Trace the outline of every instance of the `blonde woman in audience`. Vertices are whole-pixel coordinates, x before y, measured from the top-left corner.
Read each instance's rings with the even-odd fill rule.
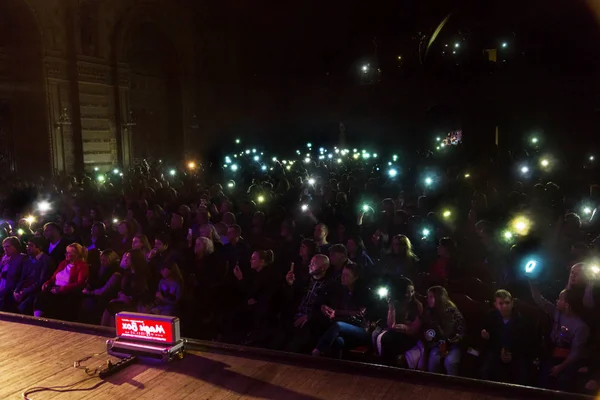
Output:
[[[72,319],[78,309],[83,290],[89,277],[89,267],[87,263],[87,249],[76,242],[66,247],[66,258],[58,267],[50,279],[42,285],[42,291],[38,296],[34,304],[34,313],[35,317],[49,316],[57,318],[62,317],[66,319]]]

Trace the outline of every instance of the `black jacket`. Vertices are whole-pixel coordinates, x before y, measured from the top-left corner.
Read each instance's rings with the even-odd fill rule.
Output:
[[[504,333],[505,325],[500,313],[496,310],[491,310],[484,316],[483,327],[488,333],[490,337],[486,342],[488,350],[500,353],[502,348],[518,354],[525,355],[529,353],[529,348],[532,343],[531,336],[528,332],[525,322],[519,313],[513,312],[512,316],[506,327],[507,331],[506,334]]]
[[[67,243],[67,239],[61,238],[59,242],[53,249],[50,253],[49,248],[49,244],[44,248],[44,253],[50,256],[53,260],[55,265],[58,266],[61,262],[65,260],[66,256],[66,247],[72,243]]]
[[[22,291],[24,296],[35,294],[40,291],[43,284],[50,279],[56,268],[56,265],[51,257],[44,253],[42,253],[39,259],[29,257],[25,258],[20,278],[15,289],[16,293]]]

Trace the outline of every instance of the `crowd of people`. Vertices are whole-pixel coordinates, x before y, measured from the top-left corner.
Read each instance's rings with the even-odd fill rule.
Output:
[[[168,170],[160,160],[145,162],[128,171],[111,171],[34,183],[6,181],[1,206],[2,260],[0,266],[0,310],[111,326],[116,312],[127,311],[179,316],[185,336],[336,358],[355,359],[420,370],[573,391],[596,391],[600,368],[596,360],[598,294],[595,238],[600,232],[595,208],[600,204],[600,189],[589,182],[551,182],[541,171],[528,171],[518,178],[495,171],[501,163],[487,168],[435,161],[427,153],[401,172],[389,162],[342,150],[340,158],[315,156],[304,159],[257,162],[256,150],[235,153],[235,169],[230,157],[204,170],[196,163]]]

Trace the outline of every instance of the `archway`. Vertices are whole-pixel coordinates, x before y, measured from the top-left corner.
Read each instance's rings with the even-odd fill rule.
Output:
[[[30,177],[49,174],[50,168],[50,153],[47,109],[42,57],[42,38],[34,16],[23,0],[2,0],[0,4],[0,171],[16,173],[21,177]]]
[[[178,59],[174,45],[161,31],[159,26],[152,22],[143,22],[135,27],[131,32],[127,40],[126,60],[131,72],[130,109],[136,124],[132,132],[132,155],[134,160],[151,157],[176,160],[183,155],[182,103]]]

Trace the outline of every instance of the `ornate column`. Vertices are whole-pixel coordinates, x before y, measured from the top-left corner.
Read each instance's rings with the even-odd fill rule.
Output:
[[[67,108],[63,108],[62,112],[61,112],[55,125],[56,135],[60,142],[59,144],[59,148],[61,152],[60,156],[60,160],[62,160],[62,164],[56,172],[68,173],[72,172],[72,166],[73,160],[72,151],[66,150],[70,148],[69,143],[72,138],[72,124]],[[67,141],[64,140],[67,135]]]
[[[134,117],[132,109],[128,112],[128,117],[124,124],[124,135],[127,145],[123,150],[127,150],[127,154],[123,153],[124,157],[127,156],[127,165],[130,165],[133,159],[132,149],[131,144],[133,140],[134,128],[137,124]]]
[[[137,125],[133,115],[130,98],[131,72],[127,65],[123,63],[118,63],[116,70],[116,80],[117,92],[115,100],[115,109],[118,135],[119,159],[125,169],[133,163],[132,140],[133,127]]]
[[[67,75],[67,61],[59,57],[46,56],[44,63],[46,75],[46,86],[48,94],[49,136],[49,143],[51,151],[51,155],[52,169],[54,174],[71,174],[74,170],[74,158],[73,133],[71,115],[71,105],[69,93],[69,83]]]

